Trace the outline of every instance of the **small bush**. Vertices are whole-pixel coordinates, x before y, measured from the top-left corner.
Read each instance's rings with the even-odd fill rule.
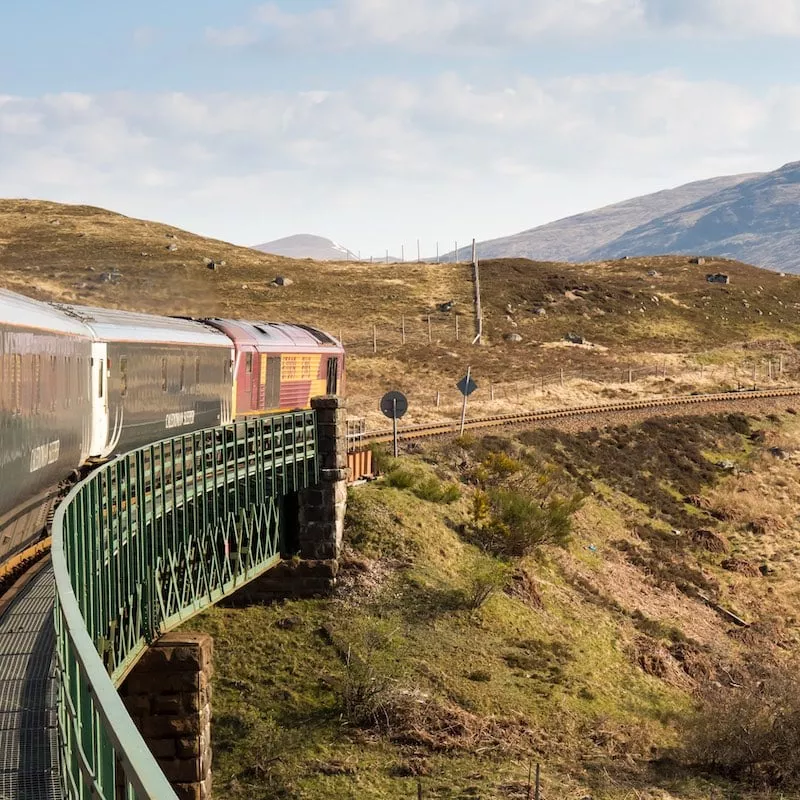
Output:
[[[686,738],[685,756],[688,761],[711,768],[727,776],[773,787],[794,787],[800,785],[800,683],[797,677],[798,664],[787,667],[768,667],[756,685],[734,689],[717,686],[710,687],[702,697],[700,709],[690,723]]]
[[[269,780],[276,765],[298,744],[295,734],[282,728],[270,717],[262,716],[256,708],[246,707],[235,714],[223,714],[215,722],[215,747],[222,752],[228,750],[239,740],[246,739],[248,748],[248,762],[246,768],[239,774],[243,777],[250,777]]]
[[[509,557],[520,557],[530,553],[538,546],[546,544],[565,546],[569,540],[572,528],[572,516],[584,501],[581,495],[575,494],[568,498],[558,496],[550,497],[543,501],[514,490],[492,489],[487,495],[490,512],[488,520],[476,533],[478,544],[495,555]],[[474,512],[483,511],[484,499],[474,500]]]
[[[466,586],[463,591],[462,596],[465,607],[472,611],[478,610],[495,594],[503,590],[508,582],[509,574],[508,568],[504,565],[487,560],[473,564],[466,578]]]
[[[482,461],[483,465],[488,472],[493,475],[500,478],[507,477],[522,470],[524,466],[522,462],[512,457],[504,452],[492,452]]]
[[[386,715],[386,707],[390,693],[390,684],[388,679],[378,671],[368,658],[363,660],[348,651],[345,666],[344,674],[337,693],[342,716],[353,726],[364,727],[380,724],[382,717]]]
[[[391,486],[400,489],[409,489],[416,483],[416,477],[412,472],[402,467],[396,467],[386,474],[386,482]]]
[[[392,470],[396,463],[396,459],[390,455],[383,444],[374,443],[369,446],[372,453],[372,462],[377,474],[384,474]]]
[[[451,503],[460,498],[461,493],[457,485],[453,484],[443,484],[433,476],[430,476],[416,485],[412,490],[415,495],[421,499],[431,502],[440,503]]]

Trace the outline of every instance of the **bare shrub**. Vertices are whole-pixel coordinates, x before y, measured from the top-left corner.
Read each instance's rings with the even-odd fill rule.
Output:
[[[478,610],[495,594],[503,590],[508,582],[509,570],[505,565],[487,560],[474,563],[470,568],[466,577],[466,585],[462,592],[463,603],[466,608],[472,611]]]
[[[386,716],[386,706],[390,691],[390,680],[371,663],[370,658],[362,659],[348,650],[345,662],[344,674],[337,691],[342,716],[353,726],[364,727],[380,724],[381,718]]]
[[[777,788],[800,785],[800,683],[797,677],[798,664],[787,666],[770,666],[765,668],[761,679],[752,685],[734,689],[711,685],[702,695],[701,706],[688,727],[684,755],[688,761],[713,769],[727,776]]]
[[[729,545],[725,538],[719,534],[707,529],[698,529],[690,532],[690,538],[693,544],[700,549],[713,553],[726,553],[729,549]]]

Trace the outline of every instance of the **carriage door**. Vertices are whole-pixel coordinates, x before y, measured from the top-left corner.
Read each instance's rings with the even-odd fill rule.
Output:
[[[107,345],[103,343],[92,343],[92,352],[90,372],[90,388],[92,417],[91,456],[104,456],[108,442],[109,428],[108,395],[107,366]]]
[[[334,395],[337,393],[338,379],[338,357],[329,357],[327,361],[327,372],[326,393],[329,395]]]

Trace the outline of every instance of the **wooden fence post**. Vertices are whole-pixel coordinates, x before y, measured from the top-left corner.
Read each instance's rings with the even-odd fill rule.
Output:
[[[401,344],[405,345],[406,343],[405,319],[404,315],[401,315]]]
[[[429,345],[432,341],[431,322],[431,317],[429,314],[427,318],[428,332],[428,341]]]
[[[374,323],[373,328],[373,353],[376,354],[377,352],[377,327]]]
[[[456,341],[459,341],[459,318],[457,314],[456,314],[454,318],[455,320],[455,337]]]

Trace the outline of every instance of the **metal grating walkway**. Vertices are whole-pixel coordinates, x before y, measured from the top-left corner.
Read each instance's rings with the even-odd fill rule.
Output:
[[[52,569],[48,564],[22,591],[0,620],[0,800],[57,800],[61,797],[57,763],[58,756],[54,666],[53,604],[55,592]]]

